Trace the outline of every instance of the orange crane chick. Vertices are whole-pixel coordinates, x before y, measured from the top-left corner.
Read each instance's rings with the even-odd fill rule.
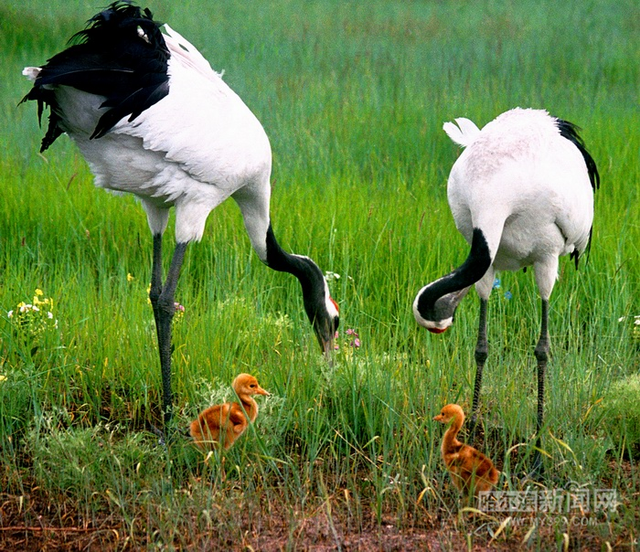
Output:
[[[220,446],[227,450],[235,441],[247,429],[249,421],[254,422],[258,413],[258,405],[253,396],[258,394],[268,396],[269,392],[260,387],[256,378],[251,375],[243,373],[237,376],[231,385],[241,402],[228,402],[210,407],[203,411],[190,425],[190,433],[198,446],[204,449]]]
[[[488,491],[497,483],[500,473],[494,466],[491,460],[485,455],[474,448],[459,441],[457,436],[464,422],[465,416],[461,407],[456,404],[448,404],[442,408],[441,413],[432,419],[442,423],[451,423],[443,438],[441,449],[443,460],[455,486],[464,493],[476,495],[480,491]]]

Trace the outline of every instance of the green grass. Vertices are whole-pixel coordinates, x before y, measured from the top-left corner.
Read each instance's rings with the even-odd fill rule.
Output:
[[[473,542],[487,545],[507,514],[485,525],[464,515],[438,456],[442,428],[430,420],[447,401],[470,406],[475,365],[473,359],[478,305],[474,292],[461,304],[453,330],[437,337],[417,328],[410,307],[419,288],[463,262],[468,248],[455,229],[446,201],[446,178],[458,152],[441,130],[442,122],[465,115],[481,126],[511,106],[540,107],[577,124],[601,172],[591,253],[578,272],[564,259],[551,304],[552,346],[544,439],[549,489],[568,484],[616,489],[623,505],[593,528],[559,521],[527,535],[533,521],[506,528],[492,545],[512,546],[524,542],[542,550],[562,545],[566,536],[575,547],[630,546],[637,537],[640,476],[630,432],[610,430],[605,400],[613,383],[639,371],[639,349],[632,318],[640,313],[639,111],[638,18],[634,1],[454,2],[290,2],[148,2],[155,15],[192,40],[259,117],[268,132],[274,152],[272,216],[280,243],[289,250],[312,256],[324,270],[341,274],[329,284],[341,308],[341,347],[331,368],[319,356],[295,279],[264,268],[250,248],[237,207],[229,202],[211,213],[203,241],[189,248],[177,295],[187,312],[175,324],[174,379],[178,423],[185,427],[201,408],[230,395],[228,386],[237,372],[251,371],[274,396],[262,402],[257,424],[223,458],[206,458],[181,439],[164,449],[146,428],[159,421],[160,381],[152,313],[146,295],[150,278],[151,240],[144,213],[135,200],[95,190],[87,167],[74,145],[64,136],[42,157],[34,105],[15,107],[29,87],[19,72],[52,56],[97,10],[98,2],[32,1],[0,4],[0,40],[4,69],[0,84],[0,185],[0,404],[0,524],[86,528],[63,538],[118,547],[304,548],[321,542],[348,549],[346,535],[371,535],[371,548],[389,546],[388,533],[429,535],[424,541],[454,550]],[[502,469],[504,489],[522,489],[522,473],[529,467],[535,428],[535,378],[533,350],[539,328],[539,304],[532,273],[504,274],[489,303],[490,348],[481,403],[486,432],[484,447]],[[37,287],[53,300],[58,326],[25,341],[5,315],[21,301],[30,302]],[[363,346],[351,350],[344,332],[351,327],[359,333]],[[53,535],[30,532],[27,538],[41,545]]]

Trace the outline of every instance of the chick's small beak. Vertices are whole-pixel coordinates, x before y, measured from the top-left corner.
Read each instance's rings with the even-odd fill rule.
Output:
[[[435,334],[439,334],[445,332],[448,328],[448,327],[446,328],[428,328],[428,331]]]
[[[261,395],[270,396],[271,394],[266,390],[260,387],[259,387],[257,391],[257,393]]]

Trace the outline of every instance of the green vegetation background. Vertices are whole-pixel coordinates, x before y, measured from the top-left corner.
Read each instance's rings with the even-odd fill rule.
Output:
[[[152,314],[146,298],[151,262],[151,240],[143,211],[132,197],[119,197],[94,189],[87,165],[69,139],[61,137],[45,155],[38,154],[41,135],[34,105],[16,106],[29,87],[20,70],[50,58],[101,7],[95,2],[29,1],[0,3],[0,50],[4,64],[0,84],[0,362],[0,487],[13,498],[38,488],[43,501],[75,504],[85,522],[111,515],[128,527],[135,544],[150,530],[157,542],[186,544],[185,524],[197,533],[213,526],[241,534],[249,522],[218,519],[213,503],[241,485],[246,508],[259,513],[267,506],[292,514],[322,508],[328,499],[360,528],[371,514],[379,523],[385,515],[406,526],[426,526],[456,503],[439,458],[440,429],[430,419],[448,401],[470,406],[478,299],[472,292],[460,307],[454,329],[436,337],[416,327],[410,306],[418,289],[463,262],[468,247],[455,229],[446,201],[446,178],[458,152],[441,129],[444,122],[464,115],[480,126],[514,106],[543,108],[578,125],[601,173],[591,252],[577,271],[564,259],[551,304],[552,359],[549,372],[544,449],[559,481],[616,488],[624,499],[607,538],[628,534],[638,511],[637,435],[617,400],[614,420],[607,412],[609,386],[637,372],[640,335],[633,317],[640,314],[639,100],[640,12],[634,0],[427,2],[391,1],[147,2],[158,20],[165,21],[195,44],[263,122],[274,151],[272,219],[283,248],[313,257],[324,270],[340,275],[329,283],[342,312],[339,346],[333,368],[323,363],[305,316],[296,279],[264,269],[251,249],[235,204],[224,204],[210,215],[203,242],[190,246],[177,295],[186,312],[175,323],[174,382],[179,424],[185,425],[204,406],[229,397],[228,385],[238,372],[251,371],[274,396],[265,402],[255,429],[230,451],[225,477],[216,458],[207,460],[182,441],[165,450],[146,429],[159,420],[160,380]],[[481,401],[487,449],[504,472],[503,488],[517,489],[529,462],[535,425],[535,376],[532,350],[539,330],[539,304],[531,270],[524,274],[503,274],[490,303],[490,351]],[[44,320],[40,332],[18,328],[7,312],[32,301],[36,288],[52,301],[56,326]],[[345,329],[356,330],[362,345],[354,348]],[[619,467],[621,458],[631,459],[632,478]]]

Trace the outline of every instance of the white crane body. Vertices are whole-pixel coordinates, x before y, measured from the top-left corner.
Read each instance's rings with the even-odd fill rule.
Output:
[[[49,59],[43,67],[28,67],[22,72],[35,84],[24,100],[37,100],[39,118],[45,107],[50,107],[49,125],[41,146],[43,152],[64,132],[74,140],[93,172],[96,185],[109,191],[134,194],[143,204],[153,238],[153,263],[150,295],[157,326],[162,374],[165,421],[171,418],[171,323],[175,308],[173,299],[187,243],[201,240],[209,212],[231,196],[240,208],[249,238],[260,259],[274,270],[292,273],[301,283],[305,310],[325,355],[331,355],[339,314],[321,270],[309,257],[287,253],[277,243],[271,225],[269,209],[270,201],[271,147],[267,136],[258,119],[191,43],[166,25],[164,34],[148,9],[143,10],[129,2],[116,1],[89,21],[88,27],[75,35],[76,43]],[[172,206],[175,210],[176,248],[166,280],[162,282],[162,238]]]
[[[465,148],[452,167],[448,182],[448,201],[457,228],[472,248],[461,267],[423,287],[414,299],[413,310],[416,321],[433,333],[441,333],[453,324],[456,308],[474,283],[480,299],[480,312],[475,356],[477,365],[472,412],[472,426],[475,426],[483,368],[488,352],[486,329],[487,302],[494,284],[495,272],[501,270],[517,271],[532,265],[542,302],[541,331],[535,354],[538,364],[538,449],[534,456],[535,471],[541,471],[540,436],[543,421],[544,377],[549,352],[548,303],[558,275],[559,256],[570,255],[576,261],[589,245],[594,213],[593,193],[599,187],[599,176],[596,165],[572,123],[551,117],[546,111],[516,108],[500,115],[481,130],[470,120],[462,118],[444,124],[444,130],[454,142]]]
[[[593,221],[593,191],[583,156],[573,143],[559,133],[555,119],[542,110],[517,109],[506,112],[485,126],[466,147],[451,169],[448,185],[448,200],[456,227],[470,245],[474,228],[481,228],[491,255],[491,267],[476,287],[481,296],[488,298],[494,280],[494,271],[515,271],[533,265],[541,296],[548,300],[557,276],[557,257],[586,250]]]

